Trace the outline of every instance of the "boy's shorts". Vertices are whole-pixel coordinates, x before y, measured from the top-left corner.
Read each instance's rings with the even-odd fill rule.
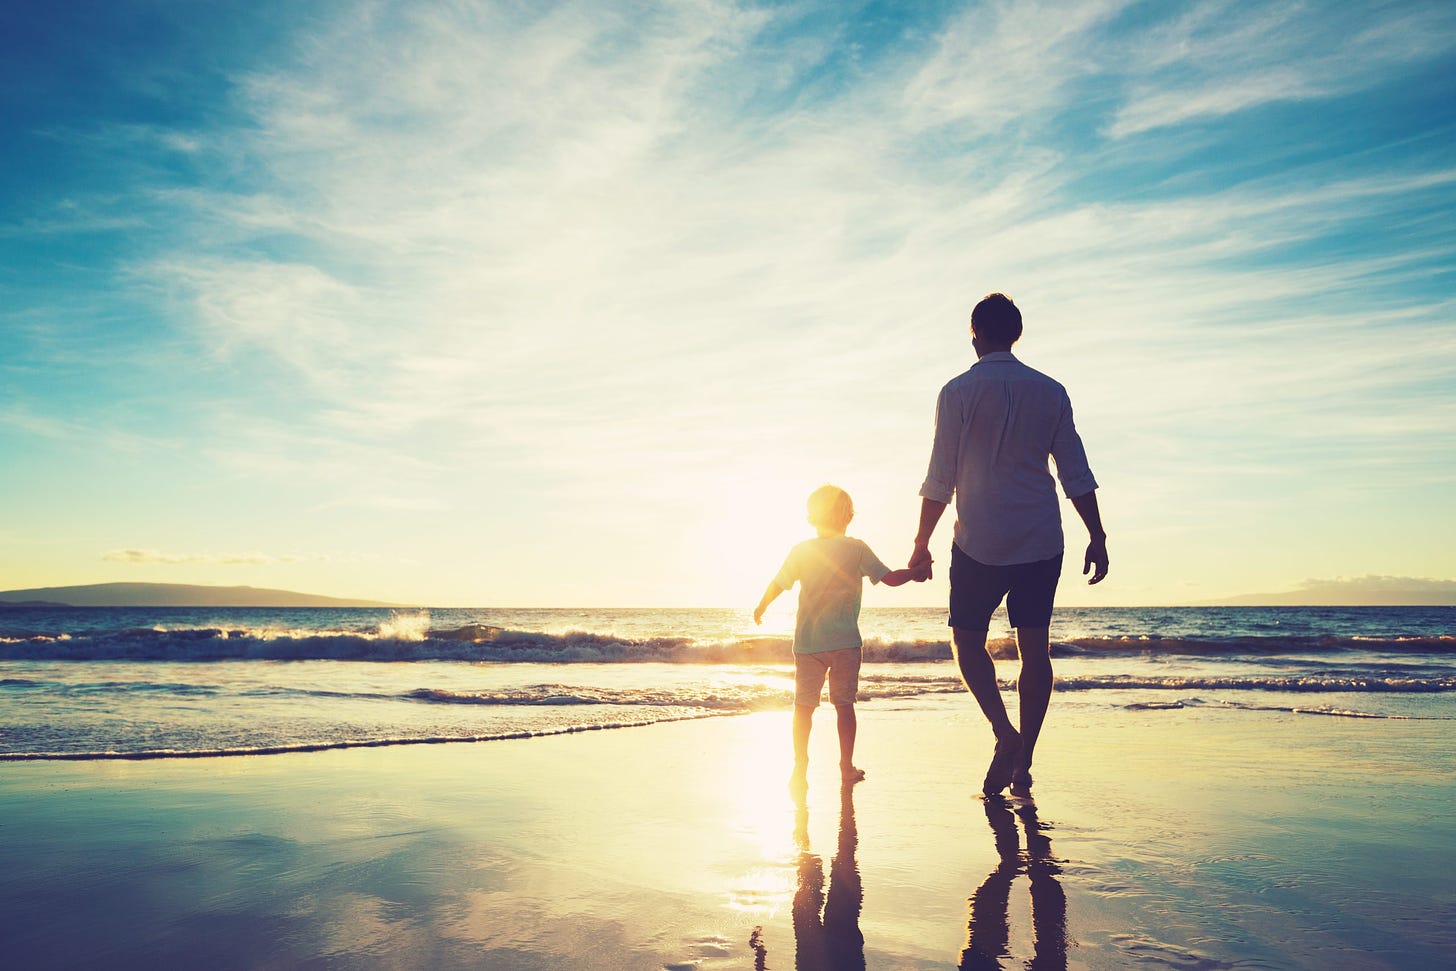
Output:
[[[953,545],[950,572],[950,626],[967,630],[986,631],[992,615],[1005,597],[1010,625],[1014,628],[1049,626],[1062,565],[1062,554],[1045,560],[1001,566],[982,564]]]
[[[834,706],[853,704],[857,697],[858,677],[861,664],[861,648],[847,648],[813,653],[795,653],[795,705],[802,707],[817,707],[820,703],[824,682],[828,677],[830,701]]]

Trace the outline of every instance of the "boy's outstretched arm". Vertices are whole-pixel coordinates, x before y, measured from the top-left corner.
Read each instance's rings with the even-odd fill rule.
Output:
[[[902,585],[908,582],[925,580],[927,571],[923,571],[919,568],[904,568],[890,571],[884,575],[879,582],[884,585],[893,587]]]
[[[755,623],[761,624],[763,615],[767,608],[785,589],[771,580],[753,614]]]

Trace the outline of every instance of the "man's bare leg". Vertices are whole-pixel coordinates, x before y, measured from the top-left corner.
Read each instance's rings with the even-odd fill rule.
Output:
[[[957,627],[953,629],[952,646],[963,681],[990,723],[997,740],[995,751],[982,789],[989,795],[997,793],[1010,782],[1015,757],[1021,746],[1020,734],[1011,724],[997,685],[994,662],[986,648],[987,630],[976,631]]]
[[[1049,627],[1030,628],[1017,628],[1017,641],[1021,664],[1018,684],[1020,731],[1022,746],[1016,764],[1012,788],[1015,795],[1027,795],[1031,785],[1031,769],[1035,746],[1047,712],[1053,687],[1053,671],[1049,653]]]
[[[836,705],[837,723],[840,748],[840,768],[843,781],[852,783],[864,779],[865,773],[853,765],[853,757],[857,728],[857,718],[853,703],[842,705]]]

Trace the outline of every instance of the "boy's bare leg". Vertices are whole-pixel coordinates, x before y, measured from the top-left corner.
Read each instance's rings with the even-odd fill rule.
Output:
[[[793,733],[794,767],[789,786],[797,795],[807,788],[808,747],[814,708],[809,706],[796,705],[793,718]]]
[[[1023,795],[1030,789],[1031,781],[1030,771],[1035,747],[1048,708],[1053,686],[1053,671],[1049,653],[1049,627],[1017,628],[1017,640],[1021,666],[1018,683],[1020,730],[1022,746],[1016,762],[1013,789],[1016,794]]]
[[[853,755],[857,730],[857,718],[854,704],[836,705],[837,721],[840,749],[840,768],[843,781],[856,782],[866,777],[864,771],[855,767],[853,763]]]
[[[998,793],[1010,783],[1016,754],[1022,748],[1020,735],[1010,722],[996,680],[994,662],[986,648],[987,630],[978,631],[957,627],[953,629],[952,648],[963,680],[989,722],[997,739],[994,753],[983,784],[983,791],[989,795]]]

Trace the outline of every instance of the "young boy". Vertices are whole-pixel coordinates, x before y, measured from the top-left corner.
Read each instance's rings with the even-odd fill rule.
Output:
[[[793,733],[795,764],[790,786],[798,795],[807,788],[808,742],[813,714],[818,705],[827,674],[831,702],[836,708],[840,750],[840,768],[843,781],[852,785],[866,775],[852,764],[857,724],[855,710],[862,641],[857,625],[862,593],[861,577],[868,576],[872,582],[895,586],[926,577],[908,569],[889,570],[864,542],[844,535],[855,511],[848,493],[836,486],[824,485],[811,494],[808,500],[808,522],[816,528],[818,536],[794,546],[775,578],[770,582],[754,612],[755,623],[761,624],[766,607],[797,581],[801,585],[793,648],[795,663],[795,707]]]

